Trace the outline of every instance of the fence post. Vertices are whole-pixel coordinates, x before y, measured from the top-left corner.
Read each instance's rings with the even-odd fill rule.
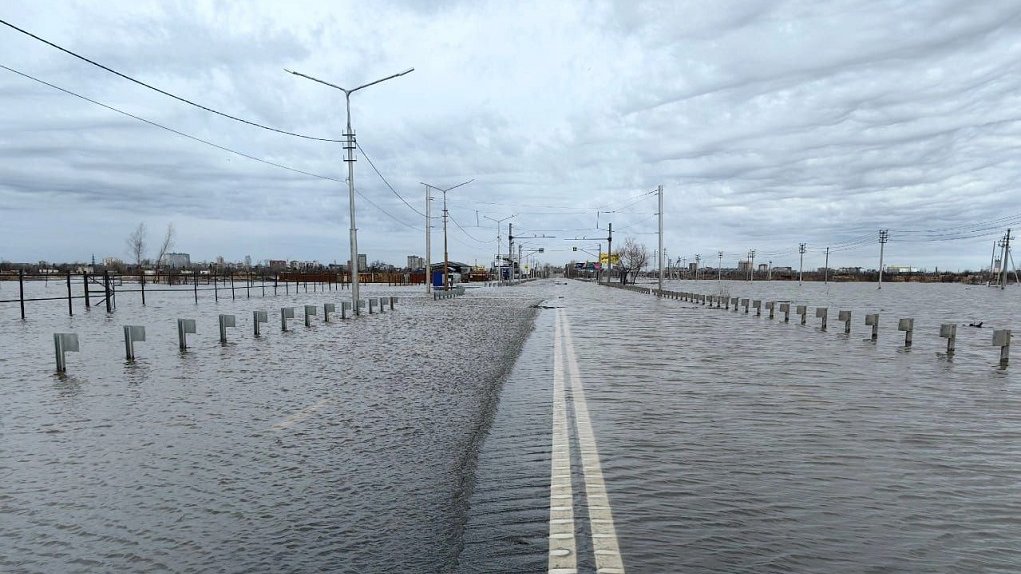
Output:
[[[24,288],[23,277],[24,273],[24,269],[19,269],[18,275],[19,279],[19,296],[21,315],[21,319],[25,321],[26,315],[25,316]]]
[[[232,270],[230,273],[230,280],[231,290],[232,300],[236,300],[234,282],[234,273]]]
[[[197,290],[198,282],[198,274],[197,272],[193,272],[193,284],[194,296],[194,300],[197,305],[198,302]]]
[[[69,315],[73,316],[72,294],[71,287],[71,274],[69,270],[66,275],[67,287],[68,305]]]
[[[214,301],[218,302],[218,283],[216,275],[213,275],[214,295]]]
[[[104,273],[104,281],[105,301],[107,312],[110,313],[112,312],[112,307],[111,294],[109,272],[107,269]]]
[[[90,301],[90,297],[88,283],[88,273],[83,271],[83,284],[84,290],[85,306],[88,310],[91,306]]]
[[[144,306],[146,305],[145,296],[145,279],[144,270],[139,269],[140,277],[140,283],[141,295],[142,305]]]

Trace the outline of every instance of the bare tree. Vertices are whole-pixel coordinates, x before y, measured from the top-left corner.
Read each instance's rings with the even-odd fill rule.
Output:
[[[172,223],[168,223],[164,237],[155,262],[155,265],[157,276],[167,254],[174,246],[175,229]]]
[[[145,225],[143,221],[128,237],[126,241],[130,258],[138,268],[141,266],[144,256],[146,245],[146,237],[147,233]]]
[[[644,267],[648,264],[649,256],[648,250],[644,244],[640,244],[633,238],[628,237],[625,241],[624,244],[616,253],[618,258],[617,269],[620,274],[620,280],[622,284],[634,283],[638,275]]]

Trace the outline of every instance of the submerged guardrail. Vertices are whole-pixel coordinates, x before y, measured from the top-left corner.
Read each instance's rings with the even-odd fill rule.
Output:
[[[65,353],[80,351],[80,340],[77,333],[53,333],[56,367],[57,373],[66,373],[67,369]],[[138,325],[124,325],[125,359],[131,363],[136,359],[135,342],[146,342],[146,327]],[[197,334],[197,320],[189,318],[177,318],[176,322],[178,335],[178,347],[181,352],[186,352],[188,348],[188,334]],[[217,318],[220,345],[228,344],[227,328],[237,328],[237,317],[231,314],[219,314]],[[376,309],[382,314],[387,307],[393,311],[398,300],[396,296],[368,298],[370,314]],[[268,312],[264,310],[255,310],[252,316],[253,333],[256,338],[261,336],[260,324],[268,322]],[[280,309],[281,323],[281,332],[289,332],[287,320],[295,317],[295,307],[284,307]],[[304,324],[308,328],[313,326],[312,317],[317,316],[318,305],[304,305]],[[324,306],[323,323],[329,323],[329,314],[335,311],[335,304],[327,302]],[[346,319],[351,308],[351,302],[342,302],[341,316]],[[366,307],[366,300],[359,300],[359,307]]]
[[[739,305],[744,305],[747,315],[750,300],[714,294],[660,290],[646,287],[599,283],[601,285],[666,299],[680,300],[718,309],[738,311]],[[1012,331],[1008,329],[993,330],[992,346],[999,348],[999,366],[1004,369],[1008,366]],[[940,325],[939,337],[947,339],[946,355],[951,358],[956,351],[956,323],[944,323]],[[768,319],[775,319],[775,309],[783,313],[783,323],[790,323],[791,302],[787,301],[765,301],[765,307],[768,311]],[[897,330],[905,333],[904,348],[912,348],[915,327],[913,318],[898,318]],[[864,325],[871,328],[869,342],[877,342],[879,333],[879,313],[865,314]],[[828,307],[816,307],[814,316],[820,320],[820,331],[827,332]],[[851,310],[839,310],[837,319],[844,323],[844,334],[851,334]],[[800,316],[800,325],[807,325],[808,305],[795,305],[795,313]],[[761,316],[761,300],[750,301],[752,307],[756,309],[756,318]]]

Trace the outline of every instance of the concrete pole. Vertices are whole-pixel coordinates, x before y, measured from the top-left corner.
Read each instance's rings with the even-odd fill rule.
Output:
[[[997,245],[997,241],[994,241],[992,250],[991,255],[990,263],[989,274],[987,278],[987,287],[992,285],[993,270],[995,261],[995,253]]]
[[[1004,289],[1008,278],[1006,270],[1007,257],[1010,249],[1011,229],[1008,228],[1007,233],[1005,237],[1003,251],[1003,255],[1001,259],[1001,289]]]
[[[359,296],[359,274],[355,198],[354,175],[354,161],[355,136],[351,124],[350,101],[350,92],[345,92],[347,117],[346,132],[346,147],[348,152],[346,160],[348,164],[349,207],[350,227],[350,239],[351,261],[349,267],[351,278],[352,299],[355,314],[358,314],[357,303]]]
[[[800,243],[799,246],[800,259],[799,270],[799,285],[803,284],[802,283],[803,277],[803,258],[806,251],[806,243]]]
[[[427,184],[423,184],[425,188],[425,288],[427,296],[431,291],[431,283],[432,282],[431,271],[431,207],[430,186]]]
[[[888,230],[880,230],[880,239],[881,251],[880,255],[879,276],[878,286],[877,289],[881,289],[882,285],[884,252],[885,244],[888,240]]]
[[[658,199],[658,276],[658,292],[657,296],[661,296],[663,291],[664,269],[664,259],[663,234],[663,186],[659,185],[657,189]]]
[[[444,290],[449,290],[450,284],[448,274],[449,261],[447,233],[447,220],[448,214],[446,198],[446,192],[444,189],[443,194],[443,222],[444,244],[444,265],[443,274]]]
[[[830,248],[828,246],[826,249],[825,255],[824,278],[824,284],[828,284],[828,264]]]
[[[723,253],[722,251],[718,251],[718,256],[719,260],[718,267],[718,284],[722,285],[722,261]]]

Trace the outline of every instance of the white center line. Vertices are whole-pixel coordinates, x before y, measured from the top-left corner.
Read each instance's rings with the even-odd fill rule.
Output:
[[[558,313],[555,320],[554,331],[554,349],[553,406],[549,535],[548,574],[576,574],[577,569],[570,453],[569,430],[566,412],[566,402],[564,382],[564,369],[562,353],[560,317]]]
[[[562,331],[571,387],[571,392],[581,456],[597,572],[605,574],[624,574],[624,568],[600,462],[576,356],[569,322],[563,309],[558,309],[558,315],[563,317]]]

